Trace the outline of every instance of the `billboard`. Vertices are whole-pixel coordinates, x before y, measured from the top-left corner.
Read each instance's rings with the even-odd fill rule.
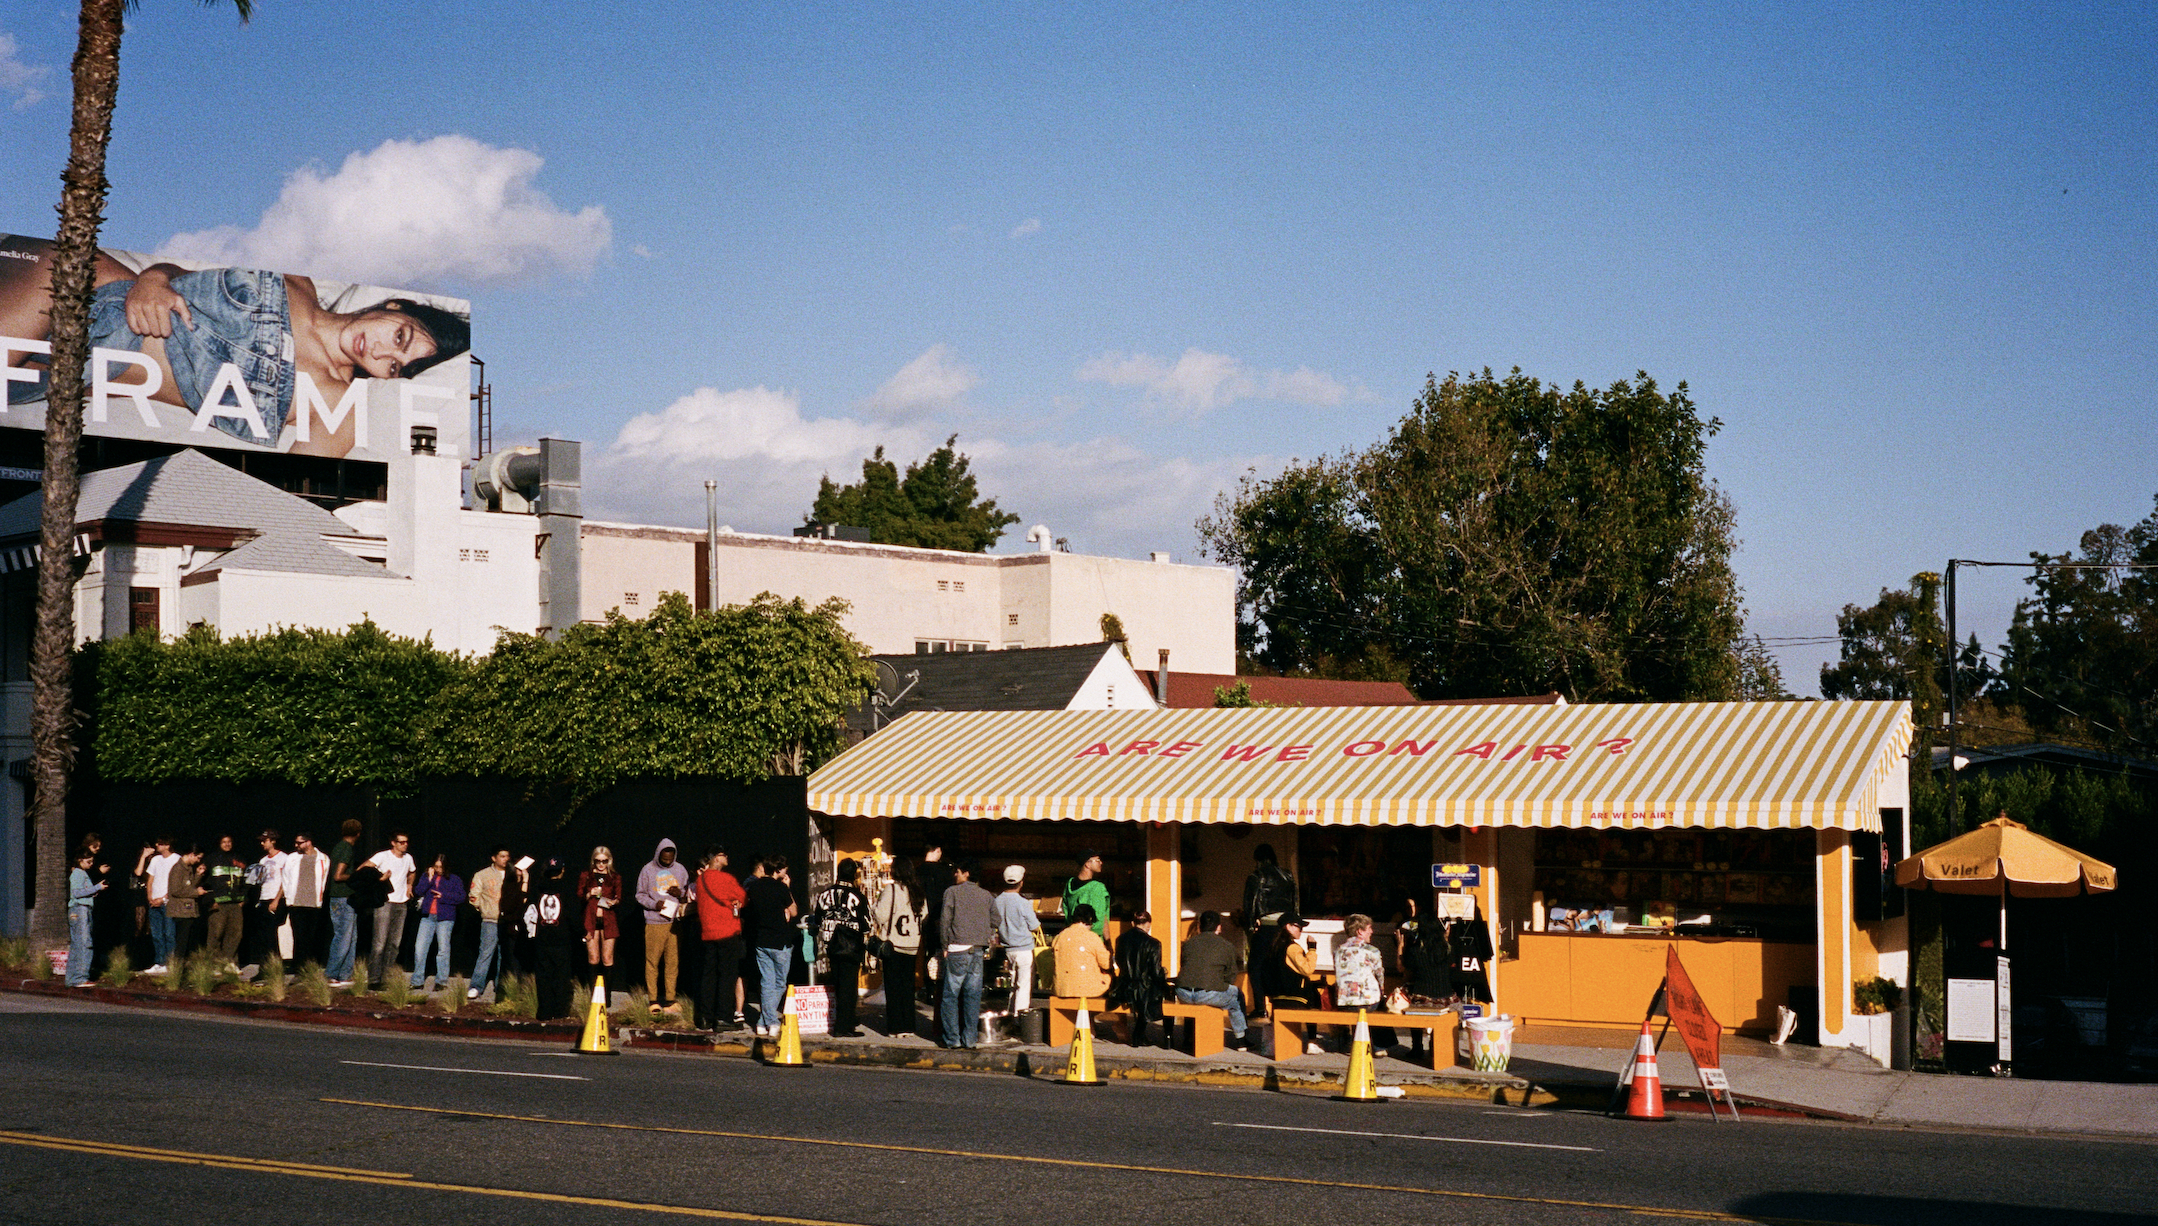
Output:
[[[441,450],[469,457],[469,303],[464,300],[269,271],[211,266],[107,249],[97,255],[84,433],[203,447],[379,461],[410,447],[414,427],[434,427]],[[47,403],[51,242],[0,233],[0,371],[7,394],[0,425],[42,430]]]

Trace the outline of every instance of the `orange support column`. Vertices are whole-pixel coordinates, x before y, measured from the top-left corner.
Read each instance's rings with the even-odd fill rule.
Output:
[[[1180,828],[1171,823],[1150,823],[1147,827],[1147,850],[1146,907],[1154,917],[1153,935],[1162,943],[1165,968],[1170,976],[1176,975],[1179,969],[1181,925],[1179,919],[1181,904]]]
[[[1821,1044],[1838,1046],[1849,1015],[1852,980],[1851,953],[1853,920],[1851,898],[1851,849],[1848,831],[1823,829],[1817,833],[1817,957]]]

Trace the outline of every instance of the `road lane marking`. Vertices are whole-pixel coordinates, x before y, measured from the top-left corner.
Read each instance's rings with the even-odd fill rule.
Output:
[[[91,1156],[134,1159],[259,1174],[276,1174],[419,1191],[444,1192],[615,1210],[753,1223],[775,1223],[781,1226],[854,1226],[858,1224],[819,1219],[506,1188],[493,1188],[419,1180],[401,1174],[374,1172],[238,1156],[159,1149],[34,1133],[0,1131],[0,1144]]]
[[[546,1079],[586,1081],[590,1079],[580,1076],[432,1066],[427,1066],[348,1060],[340,1060],[340,1064],[357,1066],[409,1070]]]
[[[288,1168],[297,1173],[321,1173],[402,1180],[411,1178],[409,1173],[390,1172],[364,1168],[348,1168],[270,1158],[243,1159],[258,1165]],[[69,1140],[69,1144],[91,1145],[116,1154],[156,1159],[200,1157],[188,1152],[114,1142],[80,1142]],[[43,1140],[64,1140],[47,1134],[0,1130],[0,1140],[32,1142]]]
[[[955,1150],[920,1146],[531,1116],[323,1097],[317,1101],[339,1105],[473,1119],[697,1137],[772,1142],[841,1149],[913,1154],[1089,1170],[1173,1176],[1238,1182],[1390,1193],[1453,1199],[1626,1213],[1718,1223],[1776,1223],[1780,1226],[1855,1226],[1859,1224],[1829,1220],[1771,1218],[1722,1212],[1450,1189],[1340,1181],[1278,1175],[1252,1174],[1001,1153]]]
[[[1583,1152],[1603,1152],[1595,1147],[1471,1138],[1450,1137],[1261,1124],[1214,1121],[1214,1126],[1385,1139],[1400,1139],[1459,1144],[1483,1145]]]

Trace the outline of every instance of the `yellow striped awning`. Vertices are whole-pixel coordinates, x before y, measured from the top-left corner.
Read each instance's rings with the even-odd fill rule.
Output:
[[[1881,829],[1876,795],[1888,772],[1902,769],[1913,731],[1907,702],[1734,702],[1674,704],[951,712],[909,714],[832,760],[808,780],[808,807],[832,815],[1266,824],[1654,828],[1661,827]]]

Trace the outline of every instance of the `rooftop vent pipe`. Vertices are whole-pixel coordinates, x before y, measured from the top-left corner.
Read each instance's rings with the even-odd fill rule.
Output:
[[[1051,552],[1054,544],[1054,539],[1049,528],[1043,524],[1036,524],[1028,530],[1025,539],[1028,543],[1036,545],[1039,552]]]

